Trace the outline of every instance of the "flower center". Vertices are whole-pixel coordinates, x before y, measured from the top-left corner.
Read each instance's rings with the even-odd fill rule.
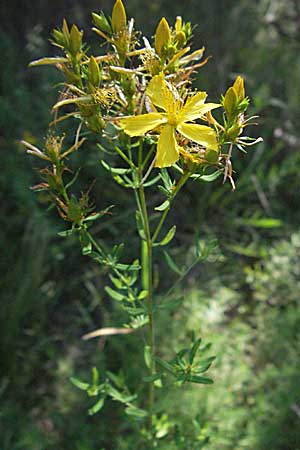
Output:
[[[173,113],[173,112],[168,114],[168,124],[174,126],[175,128],[178,124],[178,120],[177,113]]]

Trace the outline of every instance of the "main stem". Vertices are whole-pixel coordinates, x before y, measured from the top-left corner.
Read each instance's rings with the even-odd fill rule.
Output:
[[[155,352],[155,335],[153,309],[153,275],[152,252],[152,243],[149,223],[149,219],[146,204],[144,189],[143,185],[140,183],[139,190],[139,196],[141,211],[143,222],[145,235],[145,239],[142,243],[142,260],[143,280],[144,288],[148,291],[147,300],[147,304],[149,323],[149,336],[150,358],[150,376],[155,373],[155,362],[154,358]],[[154,400],[154,382],[151,380],[149,387],[149,401],[148,405],[149,413],[149,427],[152,428],[152,420]]]
[[[153,249],[153,245],[164,223],[170,208],[170,206],[165,210],[154,232],[153,237],[151,235],[147,208],[143,183],[143,168],[142,153],[143,147],[142,140],[139,147],[138,160],[138,181],[139,179],[138,191],[135,195],[138,209],[142,217],[144,236],[141,242],[141,251],[142,255],[141,259],[142,267],[142,279],[143,287],[147,292],[147,304],[149,324],[149,337],[150,359],[150,376],[154,375],[156,370],[155,363],[155,330],[153,309],[153,261],[152,257]],[[153,434],[152,427],[153,423],[152,419],[155,396],[154,388],[155,390],[154,381],[150,381],[149,386],[149,400],[148,404],[149,420],[149,427],[151,443],[153,443]],[[189,171],[188,173],[184,173],[174,189],[172,196],[170,199],[170,204],[178,192],[188,179],[191,173]]]

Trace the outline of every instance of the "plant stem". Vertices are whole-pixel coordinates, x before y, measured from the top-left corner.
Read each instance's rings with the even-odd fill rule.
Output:
[[[150,230],[149,219],[143,183],[143,145],[141,140],[139,147],[138,158],[138,168],[137,166],[139,184],[138,189],[135,193],[137,206],[142,218],[144,237],[141,241],[141,251],[142,281],[143,287],[147,292],[147,305],[149,325],[149,337],[148,343],[150,350],[150,376],[154,375],[156,370],[155,363],[155,327],[153,309],[153,254],[153,245],[163,225],[171,206],[171,202],[185,183],[192,173],[188,172],[184,173],[173,190],[170,200],[170,204],[162,215],[152,238]],[[149,394],[148,407],[149,419],[148,423],[151,440],[151,445],[153,445],[152,419],[154,407],[155,395],[155,391],[154,381],[149,382]]]
[[[147,292],[147,305],[149,325],[149,339],[148,343],[150,348],[150,365],[149,369],[151,377],[155,372],[155,333],[153,309],[153,275],[152,242],[147,208],[143,183],[143,158],[142,151],[143,153],[142,140],[140,143],[138,157],[138,175],[139,183],[138,194],[136,197],[137,205],[142,217],[145,238],[141,242],[141,251],[142,255],[141,259],[142,269],[142,277],[143,287]],[[149,429],[151,436],[151,442],[153,441],[152,426],[152,419],[154,403],[154,383],[152,380],[149,384],[148,412],[149,414]]]
[[[144,288],[148,291],[147,302],[149,322],[149,341],[151,361],[150,364],[150,376],[155,373],[155,362],[154,358],[155,352],[155,336],[153,310],[153,279],[152,272],[153,274],[152,259],[152,244],[149,223],[149,219],[147,209],[143,185],[139,185],[139,197],[143,222],[145,235],[145,239],[142,243],[142,264]],[[154,383],[150,381],[149,394],[149,421],[151,427],[152,425],[152,418],[154,399]]]

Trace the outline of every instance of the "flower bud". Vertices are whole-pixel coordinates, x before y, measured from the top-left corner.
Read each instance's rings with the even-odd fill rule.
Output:
[[[97,115],[95,114],[91,116],[86,118],[85,122],[88,129],[93,132],[96,133],[101,133],[105,127],[105,122],[101,115]]]
[[[110,24],[102,12],[100,15],[99,15],[95,13],[92,13],[92,18],[93,22],[97,28],[98,28],[102,31],[111,35],[112,34],[112,30]]]
[[[69,42],[66,42],[66,38],[63,32],[62,32],[58,29],[54,29],[52,33],[53,38],[56,44],[60,45],[60,46],[64,47],[68,46]]]
[[[186,36],[184,32],[182,31],[178,31],[180,32],[176,33],[175,40],[177,44],[178,47],[181,48],[185,45],[186,41]]]
[[[79,31],[76,25],[73,25],[71,29],[70,36],[70,53],[71,51],[72,55],[75,55],[80,51],[82,43],[82,35],[83,33]]]
[[[66,19],[63,19],[63,22],[62,31],[66,39],[66,42],[69,42],[70,37],[70,33],[68,25]]]
[[[235,81],[233,85],[233,87],[240,101],[244,99],[245,98],[245,94],[244,81],[242,77],[240,76],[238,76]]]
[[[113,8],[112,15],[112,21],[111,19],[112,24],[112,28],[114,33],[117,33],[126,27],[127,20],[126,15],[126,13],[122,0],[116,0],[116,1]]]
[[[239,135],[241,131],[241,125],[237,122],[238,123],[234,123],[231,127],[226,130],[226,139],[229,141],[235,141],[235,140]]]
[[[159,23],[156,30],[155,37],[155,48],[158,55],[161,56],[163,48],[168,44],[170,43],[171,37],[171,33],[169,25],[166,19],[163,17]]]
[[[236,92],[234,88],[230,87],[227,91],[224,98],[223,103],[224,108],[229,119],[230,119],[235,115],[238,102],[238,97]]]
[[[182,18],[181,16],[177,16],[176,18],[175,25],[175,30],[177,34],[179,32],[182,31]]]
[[[207,149],[205,153],[205,158],[208,162],[212,163],[216,163],[218,161],[218,157],[219,155],[218,151],[213,150],[211,149]]]
[[[90,82],[94,87],[98,87],[100,83],[101,79],[101,74],[99,66],[96,60],[93,56],[91,56],[89,62],[88,77]]]

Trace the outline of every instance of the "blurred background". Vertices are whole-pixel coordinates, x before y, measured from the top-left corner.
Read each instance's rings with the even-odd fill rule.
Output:
[[[300,263],[299,197],[300,189],[300,0],[185,0],[153,0],[149,2],[126,0],[127,15],[136,17],[136,28],[151,37],[162,14],[173,24],[177,14],[197,25],[194,31],[194,47],[206,46],[206,55],[213,55],[195,80],[195,86],[209,92],[211,101],[216,101],[239,73],[246,79],[246,90],[251,99],[251,113],[260,115],[254,132],[265,140],[246,154],[234,154],[236,193],[219,179],[213,183],[193,182],[181,193],[170,221],[180,226],[170,252],[180,267],[188,266],[194,255],[196,235],[204,242],[217,238],[218,247],[208,261],[195,267],[182,284],[174,287],[184,299],[182,307],[161,317],[158,334],[160,352],[168,356],[186,340],[192,330],[212,342],[217,361],[209,372],[216,382],[212,387],[198,386],[171,391],[162,403],[172,417],[181,414],[186,428],[195,438],[188,450],[300,450]],[[53,210],[47,210],[43,197],[32,193],[28,188],[39,180],[32,161],[18,142],[22,138],[41,146],[50,119],[50,107],[55,101],[59,77],[53,67],[27,69],[28,62],[43,56],[59,54],[49,43],[50,32],[66,17],[85,31],[85,39],[93,42],[93,53],[101,52],[96,36],[91,31],[90,11],[111,13],[112,0],[59,0],[9,1],[1,4],[0,59],[0,147],[1,151],[0,190],[1,213],[0,312],[1,369],[0,378],[0,450],[134,450],[130,433],[122,424],[123,410],[117,403],[108,403],[98,416],[88,417],[89,401],[68,381],[72,375],[88,380],[92,367],[126,372],[130,383],[143,376],[143,355],[136,351],[139,340],[138,332],[127,337],[117,336],[105,340],[82,342],[81,335],[102,326],[122,325],[123,315],[104,293],[108,274],[81,255],[78,242],[56,235],[66,227]],[[119,213],[95,227],[96,236],[113,246],[124,234],[131,239],[131,252],[139,253],[132,220],[134,206],[126,192],[114,184],[101,167],[95,145],[91,142],[77,158],[82,167],[80,191],[96,179],[92,198],[101,209],[114,201]],[[156,274],[162,293],[175,283],[176,274],[164,275],[168,269],[162,256],[156,260]]]

